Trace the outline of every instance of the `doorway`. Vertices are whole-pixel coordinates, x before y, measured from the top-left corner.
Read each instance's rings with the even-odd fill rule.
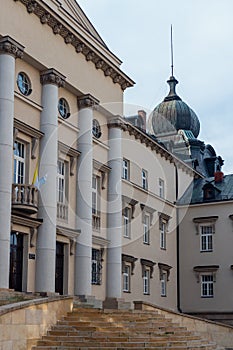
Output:
[[[64,291],[63,281],[64,279],[64,244],[60,242],[56,242],[56,262],[55,281],[55,292],[61,294],[59,295],[63,295]]]
[[[10,269],[9,284],[9,288],[11,289],[15,289],[13,290],[22,292],[22,286],[23,264],[23,240],[24,236],[18,232],[12,232],[10,238]]]

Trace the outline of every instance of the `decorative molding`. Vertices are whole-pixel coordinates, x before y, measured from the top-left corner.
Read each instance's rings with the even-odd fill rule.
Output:
[[[61,226],[57,226],[56,229],[56,233],[60,235],[64,236],[68,238],[70,242],[70,255],[74,255],[75,253],[75,246],[77,237],[80,235],[81,231],[82,230],[76,229],[72,229],[65,227]]]
[[[146,259],[142,259],[141,257],[140,262],[142,266],[142,277],[144,274],[144,272],[146,268],[150,268],[150,278],[154,277],[153,276],[154,266],[156,263],[152,261]]]
[[[37,230],[36,228],[32,227],[30,229],[30,247],[34,247],[36,246]]]
[[[161,219],[166,221],[167,223],[171,218],[172,217],[164,213],[160,212],[158,212],[158,214],[160,218]]]
[[[3,36],[0,40],[0,54],[8,54],[12,56],[17,59],[18,58],[22,59],[21,58],[23,57],[24,47],[12,38],[9,36]]]
[[[95,98],[95,97],[90,94],[86,94],[81,96],[77,98],[78,102],[78,107],[79,109],[88,108],[92,108],[97,105],[99,104],[99,100]]]
[[[200,281],[200,275],[204,273],[208,273],[208,272],[213,274],[213,281],[216,282],[216,273],[219,268],[219,265],[210,265],[206,266],[197,266],[193,267],[193,270],[195,273],[197,280],[198,284]]]
[[[109,245],[110,241],[102,237],[98,236],[92,235],[92,243],[98,245],[102,247],[107,247]]]
[[[122,273],[124,272],[124,268],[126,264],[126,263],[130,263],[131,265],[131,275],[134,275],[135,263],[135,262],[139,259],[132,256],[124,254],[122,254]]]
[[[111,168],[108,166],[96,160],[93,160],[93,168],[98,171],[100,171],[101,175],[101,188],[104,189],[106,188],[107,174],[108,173],[111,171]]]
[[[135,218],[134,217],[134,213],[135,213],[136,206],[138,203],[138,201],[134,199],[128,197],[124,195],[122,195],[122,201],[123,203],[122,208],[122,212],[129,204],[131,207],[131,219]]]
[[[120,85],[122,90],[123,90],[134,85],[134,81],[127,76],[120,68],[116,66],[107,58],[103,56],[103,54],[76,31],[70,28],[67,22],[61,23],[62,19],[58,20],[57,13],[49,13],[47,8],[45,8],[46,4],[39,3],[39,1],[23,0],[19,0],[26,8],[29,14],[33,13],[38,16],[40,20],[43,25],[48,25],[52,29],[54,34],[62,36],[66,44],[71,44],[75,49],[78,54],[81,53],[85,56],[87,60],[93,63],[96,67],[96,69],[101,69],[105,75],[110,77],[114,82]],[[101,61],[104,63],[99,63]]]
[[[11,221],[13,224],[17,224],[31,228],[37,228],[43,223],[43,219],[35,219],[23,217],[15,215],[11,215]]]
[[[211,216],[207,217],[201,217],[193,218],[193,222],[196,223],[213,223],[213,222],[215,223],[219,217],[217,216]]]
[[[59,87],[64,87],[65,85],[65,79],[67,78],[56,70],[52,68],[45,70],[40,73],[40,81],[42,85],[47,84],[53,84],[58,86]]]
[[[160,281],[163,277],[164,270],[166,272],[167,276],[167,281],[169,281],[170,271],[172,268],[173,267],[166,264],[162,263],[158,263],[158,265],[160,273]]]
[[[40,139],[43,135],[44,137],[44,133],[39,130],[34,128],[27,124],[15,118],[14,119],[14,128],[15,128],[24,133],[28,135],[29,136]]]
[[[70,157],[72,157],[77,158],[81,153],[75,149],[65,144],[60,141],[58,141],[58,151]]]

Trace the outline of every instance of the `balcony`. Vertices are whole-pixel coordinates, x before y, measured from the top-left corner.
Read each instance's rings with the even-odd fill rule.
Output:
[[[100,231],[100,222],[101,224],[100,216],[96,215],[97,214],[92,214],[92,226],[93,230]]]
[[[15,210],[31,215],[32,214],[36,214],[38,211],[38,190],[35,186],[31,185],[21,184],[12,184],[12,209]]]
[[[58,219],[67,220],[68,218],[68,206],[66,204],[59,202],[57,202],[57,217]]]

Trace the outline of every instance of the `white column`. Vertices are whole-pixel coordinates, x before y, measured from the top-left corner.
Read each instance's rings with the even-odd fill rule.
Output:
[[[41,73],[41,82],[43,86],[42,91],[42,104],[43,110],[41,114],[41,120],[40,127],[44,135],[41,140],[40,149],[40,161],[39,174],[41,179],[44,175],[47,181],[40,187],[39,208],[38,216],[44,220],[38,230],[37,241],[36,264],[36,292],[55,293],[55,273],[56,251],[56,228],[57,206],[56,189],[57,167],[58,122],[58,89],[60,86],[64,86],[65,77],[53,69],[50,69]]]
[[[109,130],[109,159],[108,164],[111,169],[109,174],[108,189],[108,219],[107,224],[108,240],[110,241],[107,252],[107,298],[120,298],[122,290],[122,272],[121,268],[122,242],[122,192],[121,185],[122,163],[122,141],[121,120],[116,118],[108,124]]]
[[[11,204],[12,182],[13,170],[12,168],[13,162],[12,158],[13,154],[13,133],[14,111],[14,94],[15,72],[15,58],[22,58],[24,48],[14,40],[8,36],[0,38],[0,288],[9,288],[9,271],[10,249],[11,217]]]
[[[79,114],[78,125],[79,129],[78,144],[78,149],[81,153],[78,158],[77,167],[77,228],[82,230],[77,240],[75,262],[75,295],[91,296],[91,280],[92,256],[92,182],[93,166],[92,143],[92,132],[93,110],[93,106],[99,102],[92,96],[89,94],[78,98]]]

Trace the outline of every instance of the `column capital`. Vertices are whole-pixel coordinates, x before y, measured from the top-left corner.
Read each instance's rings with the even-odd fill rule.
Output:
[[[53,84],[58,86],[59,87],[64,87],[65,85],[65,79],[67,78],[56,70],[52,68],[45,70],[40,73],[40,81],[42,85],[47,84]]]
[[[87,108],[91,108],[99,104],[99,100],[95,98],[95,97],[90,94],[86,94],[86,95],[79,96],[77,99],[78,103],[78,108],[80,109]]]
[[[12,38],[9,36],[5,36],[0,39],[0,54],[7,54],[11,55],[16,58],[22,58],[23,56],[24,47]]]
[[[127,128],[127,127],[124,122],[122,118],[119,116],[115,116],[115,117],[110,120],[109,120],[107,124],[109,129],[112,128],[118,128],[124,130],[128,129]]]

